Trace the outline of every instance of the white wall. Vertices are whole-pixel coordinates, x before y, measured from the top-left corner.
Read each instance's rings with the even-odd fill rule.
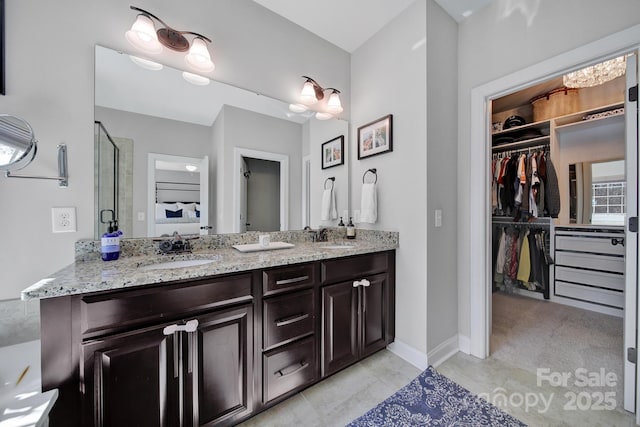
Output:
[[[425,166],[427,159],[426,46],[424,41],[427,34],[426,21],[426,0],[418,0],[353,53],[351,62],[352,104],[351,184],[351,209],[359,209],[363,173],[370,168],[378,168],[378,222],[365,228],[400,231],[400,247],[397,252],[396,279],[396,338],[425,354],[427,350],[426,326],[427,274],[426,264],[427,256],[427,174]],[[393,152],[357,161],[357,127],[389,114],[393,114]]]
[[[3,238],[13,243],[0,250],[0,299],[17,298],[20,290],[73,261],[73,245],[76,239],[93,237],[93,92],[94,47],[96,43],[117,50],[134,53],[123,34],[135,20],[135,13],[128,8],[131,2],[122,0],[77,2],[70,0],[23,0],[5,2],[6,42],[6,96],[0,96],[0,112],[21,116],[31,123],[40,142],[37,159],[24,173],[50,175],[56,174],[56,145],[62,141],[68,144],[70,184],[68,189],[60,189],[51,181],[0,179],[0,193],[6,209],[0,210]],[[302,81],[300,75],[310,75],[322,82],[342,90],[341,99],[347,113],[350,108],[349,54],[249,0],[192,0],[186,8],[182,2],[161,2],[142,0],[135,5],[160,16],[174,27],[203,33],[213,39],[212,51],[216,69],[212,74],[216,79],[290,102],[296,99]],[[78,233],[51,234],[50,208],[54,206],[76,206],[78,216]],[[159,57],[160,62],[184,69],[183,55],[167,52]]]
[[[234,208],[233,187],[233,180],[234,148],[242,148],[284,155],[289,156],[289,229],[300,229],[301,218],[302,166],[302,125],[288,121],[226,105],[223,109],[224,113],[224,135],[222,143],[223,149],[219,147],[219,156],[218,165],[223,161],[224,169],[220,171],[217,176],[220,191],[217,195],[218,211],[222,210],[222,223],[218,228],[217,233],[227,233],[233,231],[233,212]]]
[[[458,121],[458,160],[451,159],[449,166],[459,171],[457,208],[458,242],[457,252],[458,274],[458,311],[459,333],[464,337],[468,337],[471,329],[469,314],[471,304],[469,291],[471,282],[482,278],[470,277],[470,247],[468,242],[470,218],[484,206],[470,206],[471,179],[464,172],[470,170],[470,132],[471,90],[480,85],[489,82],[636,24],[640,15],[640,3],[636,0],[612,0],[605,2],[594,0],[567,0],[563,2],[496,0],[488,6],[470,17],[459,26],[458,37]]]
[[[153,220],[154,213],[147,213],[144,221],[137,221],[137,212],[147,212],[147,193],[148,189],[147,176],[148,153],[165,154],[198,158],[211,155],[212,150],[209,143],[211,131],[210,127],[107,108],[95,106],[95,119],[101,121],[111,136],[115,137],[129,138],[133,140],[134,157],[133,162],[133,235],[128,237],[143,237],[147,235],[147,223],[150,214]]]
[[[310,184],[310,223],[312,228],[318,228],[324,226],[337,226],[339,219],[321,221],[321,209],[322,195],[326,179],[335,176],[334,187],[338,217],[343,216],[343,211],[349,210],[349,174],[350,152],[349,124],[342,120],[332,120],[322,121],[311,118],[304,126],[304,137],[308,139],[308,144],[303,140],[303,145],[307,146],[307,152],[310,156],[311,163]],[[339,136],[344,134],[344,164],[325,169],[321,169],[322,160],[321,151],[322,144]],[[343,218],[344,223],[347,224],[348,218]],[[331,185],[327,182],[327,188]]]

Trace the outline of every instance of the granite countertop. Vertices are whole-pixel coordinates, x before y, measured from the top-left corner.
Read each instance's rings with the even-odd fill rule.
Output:
[[[316,242],[289,240],[296,247],[285,249],[244,253],[232,248],[228,243],[219,247],[196,249],[192,253],[165,255],[167,254],[144,254],[133,256],[121,256],[120,260],[106,262],[97,257],[84,256],[76,257],[77,261],[22,291],[21,296],[23,300],[48,298],[110,290],[123,289],[188,279],[197,279],[217,275],[272,267],[398,249],[398,233],[383,232],[380,238],[356,239],[357,240],[332,239],[328,242]],[[153,264],[185,260],[211,260],[215,261],[202,265],[168,269],[147,269],[141,268]],[[326,247],[336,245],[352,245],[352,247],[336,248]]]

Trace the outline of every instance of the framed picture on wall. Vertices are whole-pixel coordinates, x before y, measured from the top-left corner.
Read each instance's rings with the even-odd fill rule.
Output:
[[[340,135],[340,136],[333,139],[322,144],[321,148],[322,154],[322,169],[326,169],[332,167],[344,164],[344,135]]]
[[[358,159],[364,158],[393,151],[392,138],[392,115],[390,114],[358,128]]]
[[[6,91],[5,86],[5,0],[0,0],[0,95],[5,95]]]

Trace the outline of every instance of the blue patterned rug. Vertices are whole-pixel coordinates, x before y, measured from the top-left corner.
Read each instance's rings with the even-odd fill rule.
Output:
[[[430,366],[407,385],[361,417],[350,423],[347,427],[379,427],[422,426],[507,426],[520,427],[526,425],[484,400],[476,396],[456,383],[439,373]]]

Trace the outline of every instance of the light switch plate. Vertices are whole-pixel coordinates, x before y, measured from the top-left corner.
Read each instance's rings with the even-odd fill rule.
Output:
[[[140,221],[144,221],[145,219],[145,212],[137,212],[137,220]]]
[[[52,210],[52,233],[77,232],[76,217],[76,207],[53,207]]]
[[[440,209],[436,209],[435,212],[435,227],[442,227],[442,210]]]

